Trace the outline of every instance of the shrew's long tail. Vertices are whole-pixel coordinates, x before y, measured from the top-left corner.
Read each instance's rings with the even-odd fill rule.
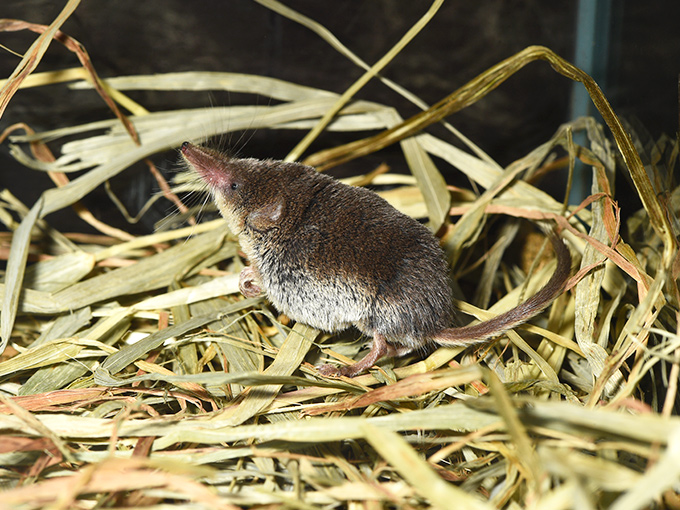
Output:
[[[432,340],[439,344],[449,346],[467,346],[483,343],[496,336],[525,322],[539,313],[563,292],[566,283],[571,271],[571,259],[569,251],[565,244],[560,240],[556,233],[551,233],[550,238],[557,257],[557,266],[555,271],[548,282],[534,295],[514,308],[491,319],[483,322],[467,326],[448,328],[440,332]]]

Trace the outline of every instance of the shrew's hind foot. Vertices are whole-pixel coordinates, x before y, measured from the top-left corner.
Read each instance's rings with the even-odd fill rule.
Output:
[[[324,376],[338,376],[353,377],[360,374],[374,366],[377,361],[383,357],[388,356],[401,356],[411,351],[412,347],[402,346],[395,346],[387,342],[383,334],[375,334],[370,351],[364,358],[354,364],[340,367],[328,364],[321,365],[317,367],[320,374]]]

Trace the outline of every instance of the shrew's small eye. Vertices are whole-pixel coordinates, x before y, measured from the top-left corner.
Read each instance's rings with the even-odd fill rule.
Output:
[[[233,182],[230,187],[231,187],[231,190],[235,190],[240,186],[237,183]]]

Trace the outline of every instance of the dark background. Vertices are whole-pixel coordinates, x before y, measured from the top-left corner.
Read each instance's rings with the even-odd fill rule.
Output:
[[[120,0],[113,2],[84,1],[62,29],[85,45],[101,77],[197,70],[239,72],[270,76],[341,93],[363,73],[309,30],[249,0],[146,0],[142,1]],[[569,60],[574,60],[577,2],[490,0],[482,3],[448,0],[430,23],[383,73],[432,105],[487,68],[532,44],[545,45]],[[680,2],[660,1],[612,1],[606,51],[606,67],[596,77],[620,117],[637,121],[655,138],[664,133],[674,136],[678,129],[678,73],[680,69]],[[570,119],[571,82],[552,70],[545,62],[531,63],[480,102],[450,117],[449,121],[504,166],[549,139],[560,124]],[[369,65],[381,58],[428,8],[431,3],[406,0],[340,1],[287,0],[285,4],[323,24]],[[22,120],[38,131],[112,116],[95,93],[74,94],[61,85],[17,92],[0,123],[0,130]],[[6,141],[0,148],[0,188],[7,187],[29,206],[52,184],[45,175],[19,166],[9,155]],[[129,94],[149,110],[234,104],[244,100],[236,94],[201,93],[135,92]],[[65,6],[65,1],[2,0],[0,16],[49,24]],[[156,189],[143,165],[125,172],[112,184],[133,214]],[[239,152],[254,157],[283,157],[304,134],[300,132],[261,132],[256,133]],[[168,208],[154,211],[139,226],[128,227],[101,192],[86,198],[86,205],[107,222],[137,232],[149,231]],[[359,97],[396,106],[404,118],[416,113],[418,109],[376,81],[363,90]],[[36,71],[77,67],[75,56],[54,42]],[[337,172],[369,170],[384,160],[397,167],[402,160],[398,146],[353,163]],[[36,36],[30,32],[0,33],[0,44],[20,53],[27,49]],[[62,230],[87,230],[70,210],[49,216],[47,220]],[[356,139],[357,133],[325,135],[307,152]],[[0,48],[0,76],[7,78],[20,59]],[[162,170],[171,172],[176,154],[165,155],[157,161]],[[451,183],[460,178],[453,169],[443,165],[441,169]]]

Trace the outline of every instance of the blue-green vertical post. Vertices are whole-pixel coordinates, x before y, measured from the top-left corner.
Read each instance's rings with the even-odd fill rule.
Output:
[[[576,24],[576,37],[574,55],[574,64],[587,73],[605,90],[609,50],[611,22],[611,0],[579,0],[578,4]],[[570,119],[584,116],[592,116],[600,118],[587,92],[581,83],[575,81],[572,88]],[[589,168],[581,164],[577,164],[574,175],[574,179],[569,200],[570,204],[577,204],[589,195],[591,181]],[[576,144],[583,145],[588,141],[584,132],[575,133],[574,140]]]

